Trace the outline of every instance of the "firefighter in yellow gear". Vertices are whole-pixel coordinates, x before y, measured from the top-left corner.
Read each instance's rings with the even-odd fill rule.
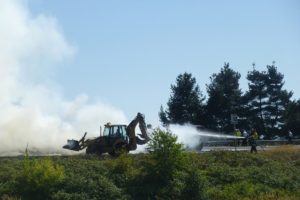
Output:
[[[234,136],[239,137],[241,137],[241,133],[239,129],[235,129]],[[235,146],[239,146],[240,145],[240,141],[237,137],[235,140]]]
[[[251,153],[256,152],[257,152],[256,145],[257,147],[257,143],[256,141],[258,138],[258,134],[256,130],[254,129],[252,129],[251,134],[249,138],[249,142],[251,146],[251,150],[250,151]]]

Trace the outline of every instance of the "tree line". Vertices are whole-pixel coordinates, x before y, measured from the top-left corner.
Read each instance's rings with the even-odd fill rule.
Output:
[[[210,78],[210,83],[206,85],[207,99],[203,94],[198,85],[195,77],[190,73],[186,72],[177,76],[175,84],[171,84],[171,93],[165,110],[161,105],[159,115],[160,120],[164,126],[171,124],[182,124],[189,123],[195,125],[200,125],[208,129],[228,133],[233,132],[234,126],[231,122],[232,115],[238,115],[238,121],[236,128],[244,129],[248,130],[254,127],[260,134],[264,134],[268,139],[276,135],[285,135],[289,129],[296,134],[300,134],[300,100],[292,100],[293,92],[282,88],[285,85],[284,76],[277,68],[274,61],[271,65],[267,65],[264,71],[258,71],[253,63],[253,69],[247,73],[248,88],[244,93],[240,88],[239,81],[241,77],[240,73],[230,68],[229,63],[225,63],[220,72],[212,74]]]

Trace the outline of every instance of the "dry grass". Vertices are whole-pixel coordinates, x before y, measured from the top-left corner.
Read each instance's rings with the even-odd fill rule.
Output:
[[[279,146],[267,151],[261,152],[259,153],[263,156],[273,160],[289,162],[290,161],[300,164],[300,145],[281,145],[283,146]]]

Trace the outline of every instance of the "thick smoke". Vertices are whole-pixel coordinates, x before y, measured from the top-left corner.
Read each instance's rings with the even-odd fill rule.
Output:
[[[92,104],[89,103],[88,96],[81,94],[72,101],[66,101],[59,86],[49,80],[43,82],[39,76],[41,73],[46,74],[54,70],[55,64],[73,56],[77,50],[67,42],[62,33],[55,18],[41,14],[36,16],[32,14],[26,4],[26,1],[18,0],[0,0],[0,77],[1,81],[0,88],[0,155],[10,155],[19,152],[24,151],[27,145],[32,149],[37,149],[42,152],[57,152],[62,151],[61,146],[66,143],[67,138],[78,138],[86,131],[88,131],[88,136],[97,136],[99,133],[99,126],[109,121],[113,123],[126,123],[127,121],[123,112],[109,105],[100,102]]]

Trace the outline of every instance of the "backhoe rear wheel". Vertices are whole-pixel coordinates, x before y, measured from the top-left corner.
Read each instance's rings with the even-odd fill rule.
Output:
[[[116,157],[120,156],[122,153],[128,153],[128,151],[126,147],[126,143],[122,142],[118,142],[120,143],[116,143],[113,148],[113,151],[109,152],[110,155]]]

